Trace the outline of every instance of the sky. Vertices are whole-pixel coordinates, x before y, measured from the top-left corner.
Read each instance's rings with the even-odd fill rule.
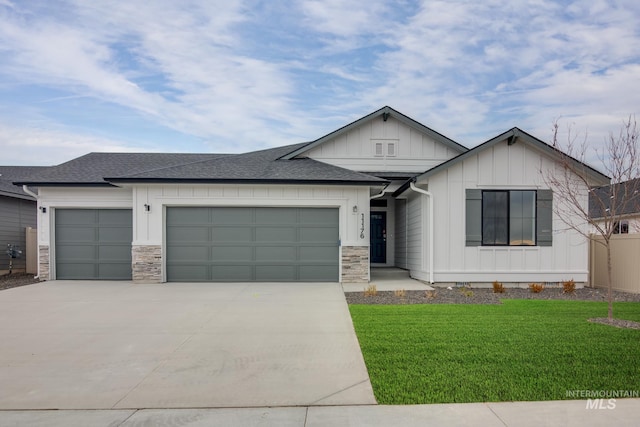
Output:
[[[427,1],[323,0],[218,1],[0,0],[0,165],[55,165],[92,151],[131,152],[207,152],[236,153],[314,140],[386,105],[470,148],[516,126],[546,141],[551,141],[553,122],[559,122],[562,139],[568,131],[598,148],[612,131],[616,134],[625,118],[640,112],[640,3],[636,0]]]

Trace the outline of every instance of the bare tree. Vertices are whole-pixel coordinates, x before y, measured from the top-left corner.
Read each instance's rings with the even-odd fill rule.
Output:
[[[570,129],[566,144],[561,144],[558,138],[558,122],[553,125],[553,147],[559,151],[561,160],[557,168],[542,172],[545,182],[554,192],[554,211],[567,226],[606,247],[607,264],[608,318],[613,319],[611,237],[619,231],[621,220],[625,215],[635,212],[640,212],[640,164],[639,141],[640,131],[637,127],[635,117],[630,116],[622,125],[618,134],[610,133],[603,148],[596,151],[604,173],[612,179],[610,185],[595,187],[593,183],[593,169],[586,165],[588,146],[586,136],[581,144],[576,144],[576,138],[571,136]],[[589,193],[588,201],[584,199],[587,188]],[[593,235],[602,237],[602,239],[593,239]]]

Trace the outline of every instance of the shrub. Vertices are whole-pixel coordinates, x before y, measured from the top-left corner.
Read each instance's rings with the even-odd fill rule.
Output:
[[[398,289],[394,291],[394,295],[397,297],[402,298],[406,296],[406,291],[403,289]]]
[[[497,281],[494,281],[493,284],[493,292],[496,293],[504,293],[505,291],[503,284]]]
[[[474,293],[470,286],[468,287],[462,287],[460,290],[461,293],[466,297],[473,297]]]
[[[572,280],[562,282],[563,289],[563,293],[572,293],[575,291],[576,287],[575,283],[573,279],[570,279]]]
[[[545,287],[544,288],[544,284],[532,283],[530,285],[529,283],[529,288],[530,292],[535,293],[539,293],[543,291]]]
[[[428,290],[425,292],[425,296],[428,300],[432,300],[436,298],[437,296],[437,291],[433,290]]]
[[[366,296],[376,296],[377,294],[377,286],[375,285],[369,285],[366,289],[365,287],[364,294]]]

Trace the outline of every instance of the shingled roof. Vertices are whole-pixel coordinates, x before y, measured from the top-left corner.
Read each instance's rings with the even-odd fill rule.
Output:
[[[614,216],[640,214],[640,178],[606,186],[598,187],[591,190],[589,194],[589,214],[591,218],[600,218]],[[616,205],[611,205],[614,200]],[[612,206],[614,208],[612,213]]]
[[[222,154],[148,153],[98,153],[94,152],[74,159],[56,166],[49,167],[33,175],[15,180],[16,184],[24,184],[38,186],[76,185],[107,186],[112,185],[104,180],[104,176],[117,176],[134,174],[164,167],[168,167],[217,158],[227,156]]]
[[[309,158],[285,160],[279,158],[305,144],[287,146],[211,159],[204,159],[197,162],[152,170],[139,173],[105,177],[107,181],[115,183],[154,182],[191,182],[214,183],[273,183],[282,184],[291,183],[302,184],[307,183],[369,185],[383,185],[388,181],[376,177],[317,161]]]
[[[165,182],[192,183],[295,183],[371,185],[384,185],[387,181],[383,179],[309,159],[278,160],[284,155],[299,148],[305,144],[297,144],[241,154],[191,154],[169,153],[91,153],[62,164],[48,168],[30,177],[16,180],[16,184],[25,184],[35,186],[112,186],[121,183]]]
[[[28,166],[0,166],[0,195],[11,197],[33,200],[33,197],[23,192],[22,187],[12,184],[16,180],[25,179],[46,169],[46,167]]]

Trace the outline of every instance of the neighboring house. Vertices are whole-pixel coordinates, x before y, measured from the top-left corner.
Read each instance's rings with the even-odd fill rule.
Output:
[[[38,189],[40,277],[55,279],[131,279],[138,281],[331,281],[367,283],[371,266],[395,266],[408,269],[413,277],[434,282],[555,282],[571,278],[585,283],[588,273],[588,246],[584,236],[564,229],[552,211],[553,195],[545,186],[539,170],[555,166],[558,154],[552,147],[515,128],[471,150],[387,106],[312,142],[236,155],[91,153],[17,182]],[[605,185],[609,178],[593,170],[593,185]]]
[[[25,232],[26,227],[37,228],[36,202],[33,197],[23,192],[22,188],[15,186],[12,182],[37,173],[44,169],[39,167],[0,166],[0,274],[8,273],[10,260],[7,251],[7,245],[16,245],[22,252],[21,256],[13,260],[13,271],[24,272],[26,255],[24,251],[26,247]]]
[[[589,214],[591,218],[597,220],[598,223],[604,226],[605,221],[613,221],[613,234],[619,234],[640,233],[640,178],[619,183],[595,188],[590,192],[589,199]],[[612,200],[617,200],[617,206],[610,205]]]

